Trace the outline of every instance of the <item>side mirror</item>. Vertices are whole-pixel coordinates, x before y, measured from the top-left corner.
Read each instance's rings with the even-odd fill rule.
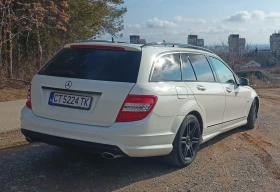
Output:
[[[249,84],[249,79],[242,77],[240,77],[239,80],[239,85],[244,86],[248,86]]]

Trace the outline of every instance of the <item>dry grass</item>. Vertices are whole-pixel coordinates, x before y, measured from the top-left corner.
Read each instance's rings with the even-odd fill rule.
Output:
[[[280,74],[280,68],[277,68],[270,71],[272,72],[270,73],[275,74]]]
[[[13,89],[20,89],[27,88],[29,84],[29,81],[15,80],[9,79],[5,79],[0,77],[0,89],[12,88]]]
[[[280,84],[262,84],[264,85],[252,86],[254,89],[269,89],[280,88]]]
[[[250,83],[250,87],[251,86],[256,89],[271,88],[280,88],[280,81],[270,82],[272,81],[264,80],[259,80],[256,76],[252,75],[253,76],[248,77]]]
[[[15,100],[25,99],[27,95],[27,89],[19,89],[7,88],[3,88],[5,89],[0,89],[0,102],[10,101]]]
[[[15,100],[26,99],[27,95],[27,91],[28,83],[20,81],[11,80],[7,80],[1,79],[0,84],[0,102],[11,101]]]

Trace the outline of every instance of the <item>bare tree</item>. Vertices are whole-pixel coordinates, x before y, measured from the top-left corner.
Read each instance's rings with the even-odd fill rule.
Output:
[[[220,44],[216,45],[219,47],[221,47],[222,51],[220,52],[215,53],[223,59],[223,60],[227,62],[234,71],[236,71],[238,67],[237,65],[241,58],[240,54],[238,53],[233,52],[235,51],[230,50],[230,48],[228,42],[223,41],[225,40],[220,40]]]

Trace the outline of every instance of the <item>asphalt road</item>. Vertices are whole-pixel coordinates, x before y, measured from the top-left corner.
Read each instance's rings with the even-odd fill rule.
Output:
[[[18,100],[16,101],[0,102],[0,133],[1,133],[14,130],[20,128],[20,113],[22,108],[25,104],[26,100]]]
[[[261,104],[261,113],[257,125],[254,130],[249,131],[242,128],[239,128],[219,136],[218,137],[203,145],[195,161],[188,167],[183,169],[179,169],[166,165],[159,157],[153,158],[122,158],[114,160],[106,160],[97,155],[85,153],[80,153],[69,151],[59,148],[38,143],[0,150],[0,191],[104,191],[258,191],[262,192],[269,191],[280,191],[280,129],[280,121],[279,117],[280,113],[280,89],[276,90],[260,90],[259,93],[262,97]]]

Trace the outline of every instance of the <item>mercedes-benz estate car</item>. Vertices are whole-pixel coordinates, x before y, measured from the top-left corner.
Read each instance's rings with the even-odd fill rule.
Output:
[[[194,160],[199,149],[200,144],[224,132],[244,125],[249,129],[253,128],[258,115],[259,105],[259,98],[255,91],[250,87],[247,79],[237,77],[231,68],[220,58],[212,52],[206,49],[187,45],[167,43],[153,43],[142,45],[123,43],[97,42],[80,42],[67,45],[48,61],[32,79],[26,104],[21,113],[21,130],[29,142],[43,142],[57,146],[78,148],[100,153],[106,158],[114,158],[122,156],[139,157],[162,156],[175,166],[187,166]]]

